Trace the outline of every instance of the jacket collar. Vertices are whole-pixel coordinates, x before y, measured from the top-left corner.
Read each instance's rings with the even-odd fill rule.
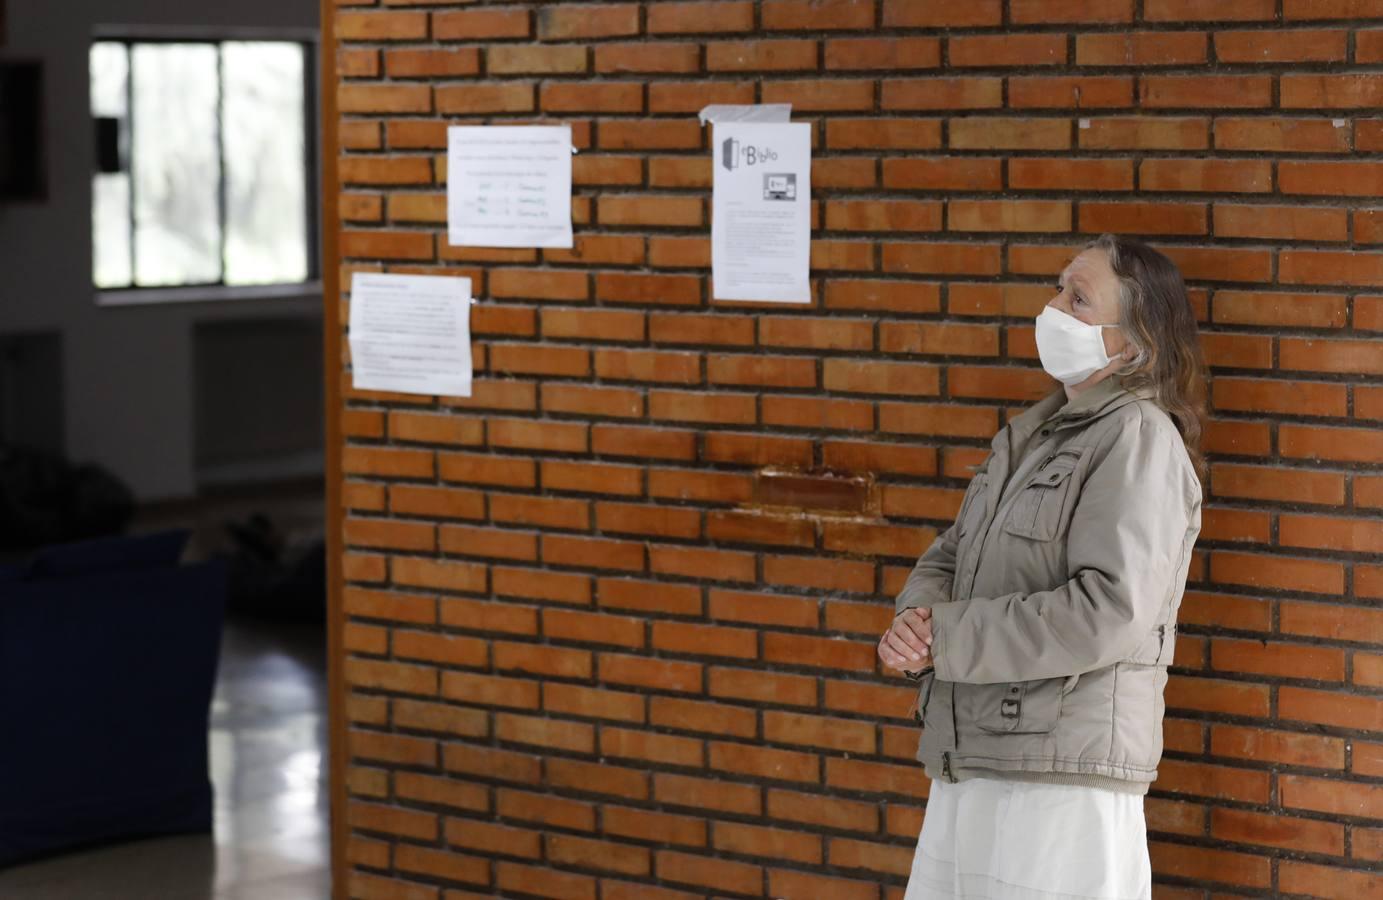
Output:
[[[1053,430],[1084,425],[1138,399],[1144,399],[1153,396],[1150,388],[1128,389],[1119,375],[1115,373],[1068,401],[1064,388],[1059,388],[1010,421],[1008,427],[997,434],[994,441],[996,449],[1001,442],[1011,446],[1024,446],[1032,433],[1050,422]]]

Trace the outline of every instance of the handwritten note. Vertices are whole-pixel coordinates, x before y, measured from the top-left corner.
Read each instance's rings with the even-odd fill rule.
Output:
[[[448,129],[448,203],[450,244],[485,247],[572,247],[571,200],[571,126],[453,126]]]
[[[362,389],[453,396],[471,396],[473,371],[469,326],[471,287],[470,278],[438,276],[407,276],[357,272],[352,279],[349,332],[354,387]]]

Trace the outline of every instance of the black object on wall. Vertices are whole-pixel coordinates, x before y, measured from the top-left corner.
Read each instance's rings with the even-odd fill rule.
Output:
[[[47,191],[42,112],[42,68],[39,62],[0,62],[0,201],[29,202],[45,200]]]

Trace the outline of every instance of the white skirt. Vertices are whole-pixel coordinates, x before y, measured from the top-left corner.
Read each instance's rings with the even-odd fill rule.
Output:
[[[1027,782],[978,777],[954,783],[933,779],[904,900],[1151,900],[1151,871],[1142,796],[1089,786]]]

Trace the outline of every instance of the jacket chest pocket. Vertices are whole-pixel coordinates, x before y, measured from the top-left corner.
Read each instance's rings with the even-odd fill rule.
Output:
[[[1005,518],[1003,529],[1007,533],[1039,541],[1052,541],[1061,533],[1068,518],[1069,499],[1075,483],[1072,475],[1081,457],[1081,451],[1068,450],[1057,453],[1038,469],[1013,501]]]

